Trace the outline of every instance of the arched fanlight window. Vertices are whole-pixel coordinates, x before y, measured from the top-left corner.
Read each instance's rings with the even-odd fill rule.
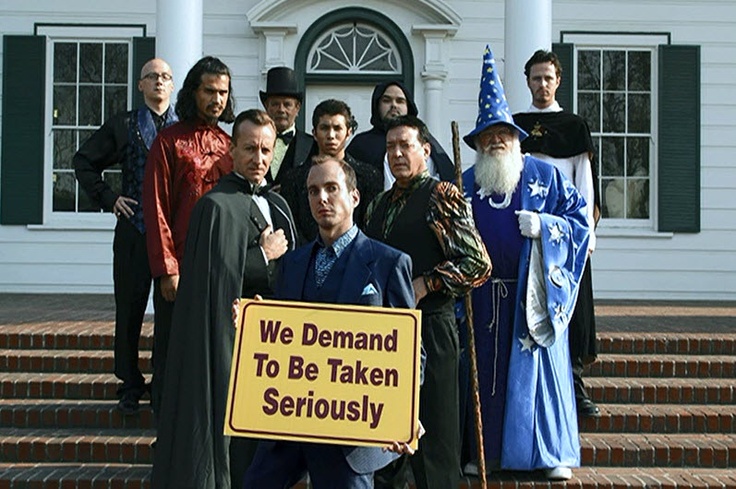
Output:
[[[352,73],[389,75],[402,73],[401,59],[397,47],[389,37],[369,24],[357,22],[338,24],[321,35],[313,45],[308,56],[307,73],[312,74],[341,74]]]

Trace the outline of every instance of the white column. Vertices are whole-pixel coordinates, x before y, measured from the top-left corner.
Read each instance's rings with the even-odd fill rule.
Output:
[[[512,113],[525,110],[531,105],[531,97],[527,88],[524,73],[524,66],[526,62],[537,49],[551,49],[552,0],[505,0],[505,29],[503,82],[507,99]]]
[[[157,0],[156,19],[156,56],[165,59],[172,68],[174,76],[176,91],[181,87],[188,70],[203,56],[203,0]],[[176,100],[174,95],[171,100]]]
[[[263,44],[263,58],[262,73],[265,82],[265,75],[270,68],[280,66],[286,66],[291,68],[295,68],[291,62],[287,62],[285,48],[285,38],[289,35],[294,35],[297,31],[296,24],[288,23],[262,22],[264,23],[251,22],[251,27],[254,32],[262,34],[265,40]]]
[[[441,141],[446,140],[445,135],[450,134],[449,122],[442,120],[443,108],[443,91],[448,72],[447,60],[449,59],[448,47],[445,41],[456,33],[457,25],[416,25],[412,27],[412,33],[423,35],[425,42],[425,57],[421,76],[424,83],[424,106],[419,115],[434,135]]]
[[[425,91],[425,108],[423,112],[420,116],[425,122],[432,133],[441,140],[445,139],[442,136],[448,132],[450,128],[443,127],[444,123],[440,117],[442,113],[443,86],[446,78],[446,74],[431,74],[423,72],[422,77],[424,81]]]

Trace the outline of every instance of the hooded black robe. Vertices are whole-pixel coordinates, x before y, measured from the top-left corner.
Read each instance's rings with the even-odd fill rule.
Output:
[[[370,123],[374,127],[367,131],[357,134],[348,146],[346,151],[356,159],[372,165],[380,172],[382,186],[383,184],[383,172],[386,149],[386,130],[378,108],[379,101],[388,86],[394,85],[400,88],[404,93],[407,100],[408,115],[418,116],[418,110],[411,92],[401,83],[397,81],[379,83],[374,89],[372,96],[372,107]],[[455,178],[454,171],[454,165],[450,158],[437,140],[430,134],[431,157],[441,180],[451,181]]]

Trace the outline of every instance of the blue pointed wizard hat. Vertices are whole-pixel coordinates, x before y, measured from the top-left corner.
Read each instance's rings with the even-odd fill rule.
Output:
[[[488,44],[484,52],[480,86],[480,91],[478,100],[479,108],[475,129],[462,138],[475,151],[475,137],[487,128],[500,123],[508,124],[518,131],[520,141],[526,138],[528,134],[514,122],[496,66],[495,60]]]

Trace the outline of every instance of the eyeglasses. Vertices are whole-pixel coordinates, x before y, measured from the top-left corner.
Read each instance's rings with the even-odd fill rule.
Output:
[[[143,76],[142,79],[145,79],[156,82],[160,77],[163,82],[172,81],[172,75],[168,73],[162,73],[150,72]]]

